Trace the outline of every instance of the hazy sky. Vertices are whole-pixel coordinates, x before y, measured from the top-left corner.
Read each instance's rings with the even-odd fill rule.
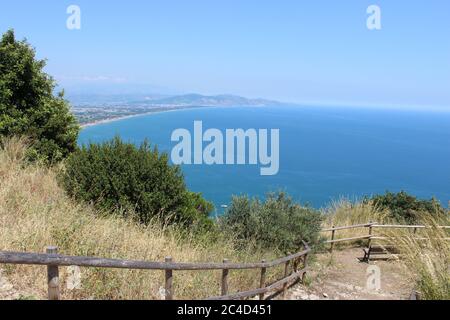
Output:
[[[118,93],[126,91],[196,92],[206,94],[230,93],[252,97],[263,97],[295,102],[315,102],[345,104],[361,104],[450,106],[450,0],[409,1],[401,0],[347,0],[343,1],[321,0],[300,1],[226,0],[153,0],[94,0],[38,0],[2,1],[0,12],[0,33],[14,27],[19,38],[26,37],[37,50],[39,57],[48,59],[48,70],[69,92],[77,87],[92,91],[109,89]],[[367,7],[373,4],[380,5],[382,12],[382,30],[372,32],[366,28]],[[76,3],[81,9],[81,30],[66,29],[67,7]]]

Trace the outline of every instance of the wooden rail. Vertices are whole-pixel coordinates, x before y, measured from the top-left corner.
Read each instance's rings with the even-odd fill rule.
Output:
[[[374,224],[373,227],[374,228],[401,229],[422,229],[433,228],[429,226],[417,225],[386,225]],[[450,226],[438,226],[435,228],[442,229],[450,229]]]
[[[274,291],[282,287],[284,288],[290,282],[300,278],[303,278],[306,273],[306,268],[295,272],[283,279],[273,284],[266,287],[263,287],[259,289],[247,291],[229,295],[208,298],[207,300],[236,300],[255,296],[259,295],[263,295],[268,292]]]
[[[221,285],[221,296],[209,298],[215,300],[234,300],[258,296],[263,301],[266,293],[274,291],[282,287],[284,295],[289,282],[299,279],[304,280],[307,269],[307,258],[311,250],[307,243],[303,242],[305,249],[298,253],[270,262],[263,261],[259,263],[231,263],[225,258],[222,263],[175,263],[171,257],[166,257],[165,262],[153,262],[129,260],[109,259],[91,257],[71,256],[59,255],[57,247],[46,247],[46,253],[24,253],[0,251],[0,264],[31,265],[38,265],[47,266],[48,290],[48,300],[60,300],[59,279],[59,267],[67,267],[71,266],[101,268],[147,270],[157,270],[164,271],[165,275],[165,300],[174,300],[173,277],[174,271],[195,271],[218,270],[222,270]],[[260,288],[254,290],[229,294],[228,282],[230,270],[246,270],[257,269],[261,269]],[[270,285],[266,286],[266,269],[285,264],[284,278]],[[302,270],[297,270],[300,260],[302,260]],[[292,264],[292,268],[288,267]]]
[[[331,239],[324,242],[330,245],[330,252],[333,252],[334,245],[335,243],[356,241],[359,240],[368,240],[368,246],[369,248],[372,240],[385,240],[389,238],[385,237],[382,237],[374,235],[373,232],[374,229],[408,229],[413,230],[415,235],[419,229],[426,229],[432,227],[421,225],[385,225],[379,224],[375,222],[370,222],[366,224],[361,224],[349,226],[327,228],[322,230],[322,232],[331,232]],[[357,229],[362,228],[368,229],[368,234],[349,238],[336,239],[336,232],[343,230]],[[450,226],[439,226],[436,228],[450,230]],[[427,239],[418,237],[415,239],[421,240],[425,240]],[[444,240],[450,240],[450,238],[444,238]]]
[[[344,230],[360,228],[368,227],[372,225],[371,223],[366,223],[368,224],[361,224],[349,226],[335,227],[333,226],[332,228],[324,229],[323,228],[322,232],[326,232],[335,231]]]

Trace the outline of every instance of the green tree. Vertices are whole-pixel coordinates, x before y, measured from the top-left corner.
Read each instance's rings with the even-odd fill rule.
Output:
[[[320,243],[319,233],[321,229],[321,223],[323,218],[320,212],[311,208],[302,206],[294,202],[291,197],[282,192],[269,194],[263,203],[258,199],[250,199],[246,196],[238,197],[234,197],[231,205],[225,213],[219,220],[219,224],[223,231],[233,234],[243,243],[248,243],[255,242],[258,246],[282,251],[283,253],[296,252],[302,247],[302,241],[305,241],[311,245],[316,246]]]
[[[54,92],[56,85],[55,81],[47,74],[43,70],[46,64],[45,60],[36,60],[35,51],[25,40],[17,42],[13,30],[9,30],[2,37],[0,44],[0,136],[26,135],[32,139],[32,144],[29,151],[29,155],[32,160],[40,159],[53,163],[66,157],[76,149],[77,138],[80,129],[75,117],[70,111],[69,103],[64,99],[64,93],[62,92],[55,96]]]
[[[152,149],[150,145],[146,140],[138,149],[134,144],[124,142],[117,136],[115,139],[99,144],[92,143],[77,150],[65,161],[65,170],[62,175],[62,182],[69,195],[81,200],[93,203],[99,207],[109,210],[123,209],[124,213],[134,213],[138,221],[145,224],[150,222],[153,217],[161,218],[169,222],[178,222],[189,224],[200,222],[204,224],[210,223],[209,214],[213,208],[212,204],[203,199],[200,195],[187,190],[180,167],[170,165],[167,154],[158,152],[156,148]]]

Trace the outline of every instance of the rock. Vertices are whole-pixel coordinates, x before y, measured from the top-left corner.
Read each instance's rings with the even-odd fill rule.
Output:
[[[327,298],[330,296],[326,293],[323,293],[323,297]]]

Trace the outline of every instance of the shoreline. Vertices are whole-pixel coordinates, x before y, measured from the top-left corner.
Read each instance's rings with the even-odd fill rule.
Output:
[[[121,116],[113,118],[109,118],[92,122],[80,125],[81,129],[85,129],[86,128],[95,126],[114,122],[133,118],[149,115],[162,113],[173,112],[191,109],[207,108],[211,108],[210,107],[206,107],[200,106],[198,107],[187,107],[173,108],[165,110],[158,110],[152,111],[136,114],[124,116]]]
[[[178,107],[168,108],[165,109],[161,108],[157,110],[154,110],[137,114],[123,116],[119,116],[114,118],[108,118],[92,122],[86,123],[79,126],[83,129],[90,127],[109,123],[128,119],[138,117],[155,114],[188,110],[198,109],[223,108],[248,107],[247,106],[182,106]],[[256,106],[259,107],[266,107],[264,106]],[[255,106],[248,106],[253,107]]]
[[[90,122],[79,126],[83,129],[90,127],[96,126],[98,125],[110,123],[114,122],[128,119],[141,116],[157,113],[158,112],[150,112],[146,113],[136,114],[134,115],[122,116],[114,118],[109,118],[92,122]],[[165,111],[160,111],[163,112],[167,112]]]
[[[114,118],[108,118],[92,122],[86,123],[79,126],[83,129],[90,127],[109,123],[128,119],[138,117],[155,114],[171,112],[176,112],[186,110],[200,109],[223,108],[248,107],[246,106],[182,106],[178,107],[168,108],[165,109],[161,108],[157,110],[154,110],[137,114],[123,116],[119,116]],[[259,107],[266,107],[264,106],[256,106]],[[247,106],[250,107],[255,107],[253,106]]]

